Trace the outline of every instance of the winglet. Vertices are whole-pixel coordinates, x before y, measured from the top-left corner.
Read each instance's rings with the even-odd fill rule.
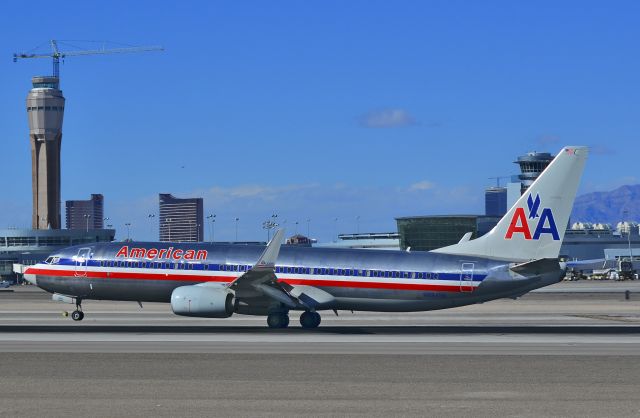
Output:
[[[280,248],[282,244],[283,238],[285,231],[284,229],[279,229],[269,243],[257,262],[254,266],[254,268],[273,268],[278,257]]]

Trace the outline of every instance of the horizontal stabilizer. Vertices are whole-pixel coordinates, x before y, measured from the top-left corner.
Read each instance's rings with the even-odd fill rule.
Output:
[[[518,264],[510,268],[510,270],[521,275],[526,276],[535,276],[547,273],[554,272],[562,269],[558,260],[554,258],[555,259],[541,259]]]

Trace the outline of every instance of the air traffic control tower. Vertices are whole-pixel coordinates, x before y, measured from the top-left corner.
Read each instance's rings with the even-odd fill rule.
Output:
[[[534,151],[518,157],[517,161],[514,162],[519,165],[522,173],[517,176],[521,184],[521,196],[527,190],[546,168],[554,158],[550,153],[542,152],[536,152]]]
[[[61,188],[60,157],[63,119],[65,100],[59,87],[59,77],[37,76],[32,78],[33,87],[27,95],[27,110],[29,123],[32,164],[32,184],[33,204],[32,229],[61,229]]]

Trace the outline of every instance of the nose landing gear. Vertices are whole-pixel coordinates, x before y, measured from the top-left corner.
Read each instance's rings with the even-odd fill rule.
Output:
[[[75,321],[80,321],[84,318],[84,314],[82,311],[81,303],[81,299],[79,297],[76,301],[76,310],[71,313],[71,318]]]
[[[83,312],[79,310],[76,310],[71,313],[71,318],[75,321],[80,321],[84,318],[84,314]]]

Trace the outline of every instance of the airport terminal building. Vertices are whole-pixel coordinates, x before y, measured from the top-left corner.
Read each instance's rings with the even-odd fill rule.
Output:
[[[15,279],[14,264],[32,265],[44,260],[52,253],[63,248],[75,245],[88,244],[96,242],[110,242],[114,240],[115,230],[111,229],[65,230],[0,229],[0,279]]]
[[[419,251],[428,251],[458,243],[466,233],[472,232],[471,240],[483,235],[491,230],[501,218],[500,216],[472,215],[435,215],[431,216],[417,216],[396,218],[400,243],[400,249],[404,250],[409,249]]]

